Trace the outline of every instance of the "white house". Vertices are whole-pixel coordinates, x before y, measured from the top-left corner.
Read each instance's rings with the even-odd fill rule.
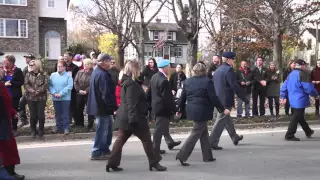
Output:
[[[316,29],[311,28],[307,28],[307,30],[306,28],[302,34],[301,39],[301,41],[307,46],[303,49],[300,49],[298,52],[298,58],[304,59],[306,62],[313,66],[316,65],[316,61],[315,52],[318,51],[319,56],[317,57],[320,58],[320,53],[319,49],[317,51],[316,49]],[[320,37],[320,29],[319,31],[318,29],[319,37]],[[319,38],[318,37],[318,42],[320,42],[320,38]],[[319,46],[320,48],[320,45]]]

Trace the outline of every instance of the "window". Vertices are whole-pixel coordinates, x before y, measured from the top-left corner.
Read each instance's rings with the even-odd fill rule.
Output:
[[[53,8],[55,7],[55,1],[53,0],[48,0],[48,7]]]
[[[1,4],[6,5],[14,5],[23,6],[27,6],[27,0],[0,0],[0,6]]]
[[[0,37],[12,37],[23,38],[27,38],[28,31],[27,30],[27,20],[19,19],[0,19]]]
[[[307,49],[310,50],[312,49],[312,39],[308,39]]]
[[[153,35],[153,39],[156,40],[160,39],[159,38],[159,32],[158,31],[154,31]]]
[[[153,55],[153,47],[151,46],[145,46],[144,56],[148,57],[152,57]]]
[[[182,57],[182,46],[178,46],[174,48],[176,50],[173,52],[173,56],[178,57]]]
[[[167,37],[168,40],[173,40],[173,32],[168,32]]]

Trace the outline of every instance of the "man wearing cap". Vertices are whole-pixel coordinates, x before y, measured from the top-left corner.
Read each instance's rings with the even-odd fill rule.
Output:
[[[299,123],[308,138],[310,138],[314,132],[309,126],[305,119],[305,108],[310,106],[309,96],[313,96],[317,99],[319,99],[319,95],[313,84],[310,80],[310,78],[306,70],[306,63],[303,59],[298,59],[295,63],[295,67],[293,71],[289,75],[286,80],[283,84],[280,91],[280,95],[282,100],[282,104],[286,104],[286,98],[288,98],[293,112],[290,118],[290,122],[285,138],[288,141],[301,141],[295,135],[297,128],[297,124]]]
[[[21,121],[21,125],[20,123],[19,128],[23,127],[24,126],[29,124],[28,119],[27,121],[26,109],[27,101],[24,93],[20,100],[19,105],[19,116]],[[31,60],[35,60],[36,59],[34,55],[33,54],[29,54],[22,57],[26,58],[25,59],[27,65],[23,70],[23,75],[25,76],[28,72],[28,67],[29,63]]]
[[[97,60],[98,64],[96,69],[92,73],[90,81],[90,86],[87,105],[87,111],[88,115],[92,115],[96,116],[96,135],[94,140],[94,144],[91,156],[91,160],[105,160],[109,158],[110,152],[109,146],[111,145],[112,139],[112,123],[113,121],[112,116],[117,108],[115,93],[115,85],[112,80],[111,75],[107,72],[110,68],[112,59],[109,55],[105,54],[100,54]]]
[[[320,92],[320,61],[317,61],[317,63],[316,67],[312,70],[311,75],[311,80],[315,87],[318,93]],[[319,106],[320,104],[318,99],[316,100],[315,101],[315,115],[318,116],[319,116]]]
[[[153,140],[153,147],[156,153],[165,154],[165,150],[160,150],[162,136],[164,136],[169,149],[171,150],[176,146],[180,145],[181,141],[175,142],[172,138],[169,133],[169,121],[171,116],[174,115],[176,108],[174,100],[169,82],[167,78],[170,62],[169,60],[160,60],[157,65],[158,65],[159,71],[155,74],[151,78],[147,92],[147,98],[150,103],[151,101],[152,112],[155,116],[156,123],[154,131]]]
[[[236,79],[236,74],[233,69],[233,61],[235,57],[235,54],[231,52],[224,52],[222,56],[222,63],[215,72],[213,79],[217,96],[219,97],[220,101],[225,108],[231,110],[235,103],[234,100],[234,93],[245,102],[249,101],[248,100],[243,92],[238,85]],[[217,150],[222,150],[222,147],[218,146],[221,135],[225,127],[226,128],[234,144],[237,145],[243,138],[243,136],[236,133],[234,125],[230,115],[227,115],[223,113],[218,113],[217,117],[210,136],[212,149]]]

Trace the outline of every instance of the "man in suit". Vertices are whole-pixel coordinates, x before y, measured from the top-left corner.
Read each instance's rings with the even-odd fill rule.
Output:
[[[159,71],[155,74],[151,78],[147,92],[147,97],[149,102],[151,102],[152,112],[155,116],[156,123],[153,138],[153,147],[156,153],[165,154],[165,150],[160,150],[162,136],[164,136],[169,149],[171,150],[176,146],[180,145],[181,141],[175,142],[172,138],[169,133],[169,121],[171,116],[173,115],[176,108],[174,100],[169,82],[167,78],[170,62],[169,60],[159,60],[158,65]]]
[[[221,102],[225,109],[231,110],[234,105],[234,96],[235,94],[245,102],[247,103],[248,100],[243,92],[238,85],[236,79],[236,74],[233,69],[233,61],[235,57],[235,54],[231,52],[223,52],[222,63],[217,69],[214,74],[213,80],[215,87],[216,94],[219,98],[220,102]],[[234,145],[238,145],[239,141],[243,140],[243,136],[236,133],[234,125],[230,115],[225,114],[221,112],[222,113],[218,113],[217,118],[214,125],[210,136],[212,149],[217,150],[222,150],[222,147],[218,146],[219,141],[224,128],[226,128],[234,144]]]
[[[253,100],[252,109],[252,114],[253,116],[257,116],[259,115],[258,110],[258,96],[259,98],[259,108],[260,116],[266,115],[265,114],[265,108],[264,103],[265,105],[266,89],[266,83],[267,73],[267,69],[263,67],[263,59],[261,58],[257,58],[256,62],[256,66],[253,70],[252,73],[253,79],[252,83],[253,89],[252,96]]]

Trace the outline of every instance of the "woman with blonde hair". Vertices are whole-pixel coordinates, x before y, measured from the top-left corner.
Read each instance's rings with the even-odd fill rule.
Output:
[[[192,69],[192,77],[185,80],[181,96],[179,100],[179,112],[181,113],[177,113],[177,117],[186,109],[187,114],[187,118],[194,121],[194,125],[190,135],[177,155],[175,159],[179,160],[182,166],[190,166],[186,162],[193,150],[199,138],[201,146],[203,159],[204,162],[208,162],[215,161],[215,158],[213,158],[212,151],[210,146],[207,122],[213,118],[213,111],[214,107],[221,113],[229,114],[230,112],[224,108],[219,99],[216,95],[214,85],[212,80],[207,77],[206,67],[203,63],[199,62]]]
[[[114,143],[111,154],[106,167],[106,171],[109,172],[110,168],[114,171],[122,171],[123,169],[119,167],[122,153],[122,149],[125,143],[129,138],[133,134],[137,136],[141,141],[148,158],[149,162],[149,167],[150,171],[154,168],[158,171],[165,171],[167,168],[158,164],[162,158],[159,154],[155,154],[152,144],[150,131],[147,120],[146,116],[148,109],[148,104],[145,93],[142,88],[141,83],[137,80],[140,76],[140,72],[139,63],[136,61],[128,61],[123,71],[123,76],[121,80],[121,103],[119,108],[116,113],[117,115],[114,124],[115,128],[118,129],[118,135],[116,140]]]
[[[34,137],[38,134],[40,138],[44,135],[45,113],[46,102],[47,98],[48,80],[47,74],[44,71],[43,73],[42,64],[40,60],[33,60],[29,62],[28,68],[28,72],[25,77],[24,82],[25,93],[28,105],[30,112],[30,124],[32,136]],[[39,134],[36,127],[36,126],[38,122],[39,120]]]
[[[76,75],[74,82],[74,87],[77,93],[76,99],[77,105],[76,104],[77,109],[75,117],[75,125],[77,126],[84,127],[84,114],[83,114],[85,106],[87,103],[88,95],[89,91],[91,74],[92,74],[93,70],[93,64],[91,59],[84,59],[83,62],[84,69],[80,70]],[[87,129],[89,130],[92,129],[94,121],[94,116],[90,115],[88,115],[88,125]]]
[[[267,78],[266,79],[267,83],[266,88],[266,96],[268,99],[269,104],[269,108],[271,116],[274,116],[273,105],[275,104],[276,117],[277,116],[279,116],[280,102],[280,85],[281,81],[280,76],[280,72],[277,70],[274,62],[270,62],[269,65],[269,69],[268,69],[266,74]]]

